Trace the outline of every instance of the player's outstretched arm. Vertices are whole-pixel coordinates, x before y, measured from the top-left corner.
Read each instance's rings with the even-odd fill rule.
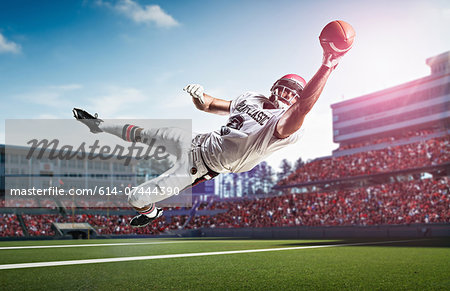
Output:
[[[325,65],[322,65],[313,77],[307,84],[302,92],[299,100],[290,107],[278,121],[274,135],[279,138],[284,138],[288,137],[297,131],[302,126],[305,116],[312,108],[317,101],[327,81],[329,76],[333,69]]]
[[[216,98],[204,93],[204,90],[202,86],[197,84],[188,84],[183,90],[190,94],[193,102],[196,107],[200,110],[211,113],[222,115],[228,115],[230,110],[231,101],[221,100],[223,99]]]
[[[330,74],[336,67],[343,56],[352,48],[355,32],[351,25],[341,20],[331,22],[326,25],[319,36],[320,42],[323,49],[323,58],[322,65],[312,79],[308,82],[297,101],[285,113],[278,122],[276,128],[274,135],[279,138],[284,138],[288,137],[297,131],[302,126],[305,116],[312,108],[317,101],[326,83]]]

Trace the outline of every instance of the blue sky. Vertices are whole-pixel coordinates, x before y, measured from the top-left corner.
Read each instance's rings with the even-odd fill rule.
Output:
[[[331,113],[330,104],[428,75],[429,71],[424,59],[450,50],[450,6],[447,1],[145,1],[141,0],[99,1],[0,1],[0,123],[0,143],[4,142],[4,120],[15,118],[71,118],[71,107],[81,107],[107,118],[188,118],[193,120],[193,129],[198,132],[208,132],[221,126],[226,118],[197,111],[182,89],[188,83],[201,83],[210,95],[231,100],[247,90],[267,94],[274,81],[286,73],[297,73],[309,80],[319,67],[322,53],[317,37],[323,26],[331,20],[342,19],[352,24],[357,34],[354,46],[331,77],[320,99],[305,121],[303,138],[299,143],[270,157],[269,162],[276,166],[283,157],[301,156],[305,159],[328,155],[338,146],[332,143]]]

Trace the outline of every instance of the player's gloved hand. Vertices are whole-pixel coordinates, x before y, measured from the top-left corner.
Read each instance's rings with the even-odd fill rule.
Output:
[[[193,98],[195,98],[199,100],[201,104],[205,104],[204,99],[203,92],[204,94],[204,89],[201,85],[197,84],[190,84],[186,86],[183,90],[190,94]]]
[[[348,48],[342,49],[337,48],[333,43],[327,42],[321,42],[321,45],[323,49],[323,57],[322,64],[327,67],[334,69],[338,64],[343,56],[352,48],[352,44]]]
[[[345,54],[337,54],[324,51],[322,63],[325,66],[333,69],[336,68],[336,67],[343,56]]]

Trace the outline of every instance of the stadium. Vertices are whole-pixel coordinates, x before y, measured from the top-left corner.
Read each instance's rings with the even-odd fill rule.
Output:
[[[390,289],[440,290],[449,289],[450,202],[449,183],[450,155],[450,51],[427,59],[431,74],[419,79],[331,105],[333,120],[333,141],[339,145],[332,155],[297,164],[293,169],[272,181],[264,164],[245,174],[229,174],[196,186],[192,191],[192,207],[165,207],[165,215],[146,228],[131,228],[128,223],[136,212],[119,201],[103,201],[94,205],[83,200],[31,199],[8,199],[8,192],[37,176],[43,177],[40,187],[56,186],[66,189],[136,185],[151,172],[145,165],[134,163],[125,168],[118,160],[99,161],[75,160],[67,161],[27,158],[25,148],[1,146],[1,191],[4,198],[0,212],[0,240],[2,289],[206,289],[274,289],[278,290],[315,289]]]

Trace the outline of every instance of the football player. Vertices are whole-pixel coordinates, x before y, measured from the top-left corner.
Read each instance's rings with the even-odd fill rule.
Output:
[[[128,202],[140,213],[129,222],[133,227],[143,227],[162,215],[163,211],[155,204],[171,195],[163,195],[163,189],[178,187],[184,189],[215,177],[221,173],[236,173],[250,170],[273,152],[295,142],[305,117],[318,99],[330,75],[345,52],[338,53],[324,46],[324,51],[322,64],[316,73],[308,83],[300,76],[293,74],[285,75],[275,82],[271,88],[269,97],[248,91],[231,101],[216,98],[204,93],[204,88],[197,84],[187,85],[184,89],[192,98],[193,103],[200,111],[229,116],[227,124],[216,130],[209,133],[196,135],[191,138],[190,134],[176,128],[150,128],[144,129],[134,125],[112,125],[80,109],[73,109],[74,117],[88,126],[93,133],[106,132],[117,136],[127,141],[148,143],[153,138],[164,144],[168,152],[178,157],[175,165],[165,173],[138,186],[128,198]]]

